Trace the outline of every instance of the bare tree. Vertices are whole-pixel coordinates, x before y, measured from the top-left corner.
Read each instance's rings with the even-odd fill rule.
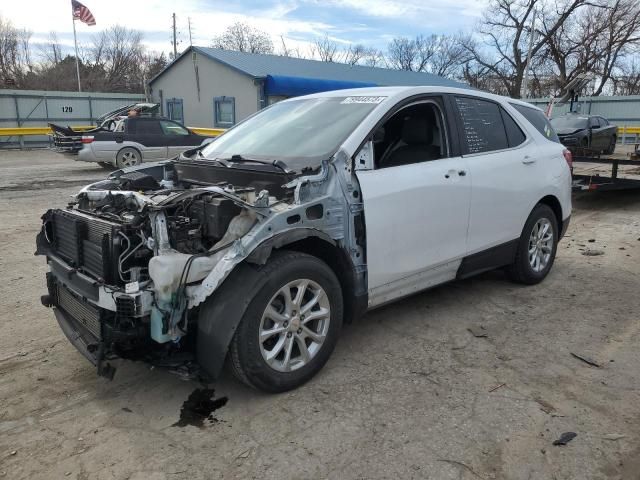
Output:
[[[61,47],[56,31],[51,31],[46,42],[40,47],[40,52],[41,56],[47,64],[55,65],[59,63],[62,59]]]
[[[536,37],[531,49],[532,57],[536,57],[547,44],[549,40],[580,7],[589,4],[589,0],[560,0],[552,4],[538,0],[491,0],[489,6],[485,12],[480,27],[480,35],[486,48],[480,48],[477,42],[468,42],[464,45],[474,61],[485,69],[489,74],[501,82],[506,93],[519,99],[525,71],[527,67],[527,55],[530,36],[530,23],[535,10],[548,27]]]
[[[321,61],[328,62],[340,62],[342,53],[337,43],[329,38],[327,34],[324,37],[315,39],[311,48],[314,56],[317,55]]]
[[[259,30],[244,22],[236,22],[230,26],[221,34],[213,38],[212,43],[212,47],[228,50],[233,50],[243,52],[267,54],[273,53],[274,49],[273,43],[268,33]]]
[[[415,71],[415,64],[418,54],[416,45],[414,41],[407,38],[402,37],[392,39],[387,48],[387,61],[391,67],[400,70],[411,71]]]
[[[304,59],[306,56],[297,45],[295,48],[288,46],[284,37],[280,35],[281,43],[281,48],[277,54],[283,56],[287,57],[300,58]]]
[[[633,57],[630,61],[619,66],[616,75],[612,77],[613,89],[612,95],[640,95],[640,62],[637,57]]]
[[[30,41],[31,33],[26,30],[15,28],[11,22],[0,17],[0,88],[7,87],[21,87],[27,73],[33,70],[30,53]]]
[[[133,88],[139,88],[141,84],[141,65],[144,51],[141,32],[117,25],[96,35],[93,39],[93,44],[90,50],[90,60],[86,62],[87,88],[94,85],[109,91],[128,91]]]

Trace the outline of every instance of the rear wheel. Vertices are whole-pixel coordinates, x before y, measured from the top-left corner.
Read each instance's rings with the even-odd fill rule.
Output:
[[[116,157],[116,163],[118,168],[123,168],[135,166],[139,165],[142,162],[142,158],[140,152],[134,148],[129,147],[125,147],[119,151]]]
[[[230,346],[230,361],[234,375],[240,380],[252,387],[271,392],[281,392],[295,388],[307,381],[323,367],[335,347],[342,324],[343,302],[340,283],[331,269],[322,261],[312,256],[296,252],[284,252],[274,258],[256,275],[260,275],[262,285],[244,313]]]
[[[540,282],[546,277],[552,266],[556,255],[558,238],[558,225],[555,213],[550,207],[544,204],[538,204],[531,213],[527,221],[520,237],[514,263],[508,267],[508,272],[512,280],[526,284],[535,284]]]

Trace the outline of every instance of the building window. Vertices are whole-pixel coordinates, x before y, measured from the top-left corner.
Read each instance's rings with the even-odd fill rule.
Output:
[[[183,107],[183,100],[181,99],[172,98],[167,100],[166,104],[167,106],[167,117],[170,119],[184,124]]]
[[[222,96],[224,97],[214,97],[214,127],[232,127],[235,123],[235,97]]]

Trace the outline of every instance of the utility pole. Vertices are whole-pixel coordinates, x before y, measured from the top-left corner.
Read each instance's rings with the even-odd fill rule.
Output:
[[[189,36],[190,46],[192,46],[193,45],[192,40],[192,29],[191,24],[190,17],[188,17],[188,24]]]
[[[174,12],[172,15],[172,25],[173,41],[174,61],[177,57],[177,45],[176,24],[176,15]]]
[[[530,35],[526,66],[524,74],[524,79],[522,87],[522,93],[521,95],[525,100],[528,96],[528,89],[529,73],[531,61],[531,57],[534,40],[536,35],[535,28],[536,12],[535,7],[532,13],[532,17],[530,29]]]

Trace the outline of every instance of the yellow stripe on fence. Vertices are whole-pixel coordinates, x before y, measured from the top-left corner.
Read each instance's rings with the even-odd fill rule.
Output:
[[[53,133],[49,127],[11,127],[9,128],[0,128],[0,137],[9,136],[24,136],[47,135]],[[193,132],[201,135],[214,137],[220,135],[225,131],[224,129],[212,128],[188,127]],[[95,128],[94,126],[73,126],[72,128],[77,131],[83,131]]]

